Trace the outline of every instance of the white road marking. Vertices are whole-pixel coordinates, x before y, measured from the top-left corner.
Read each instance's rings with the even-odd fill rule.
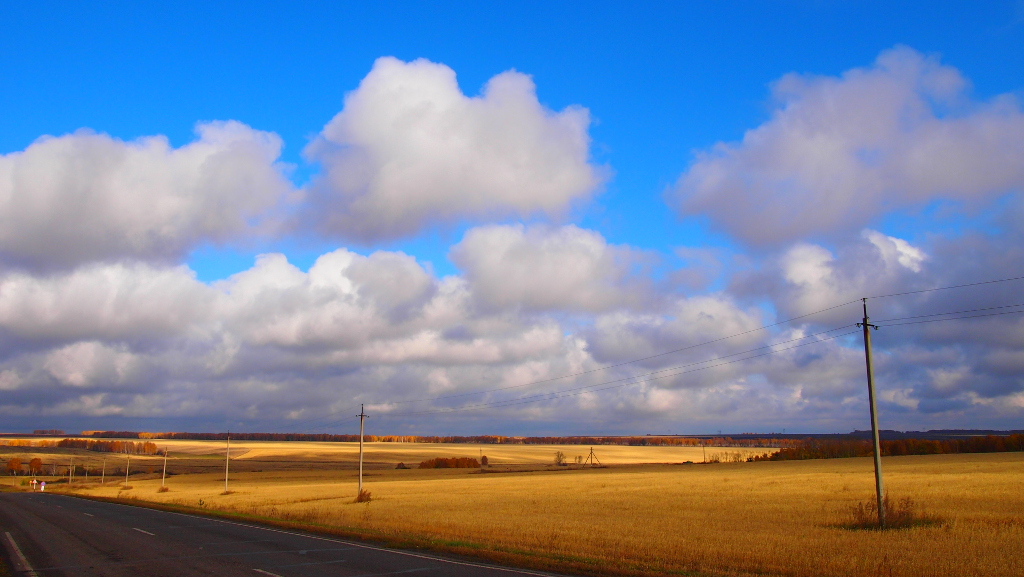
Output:
[[[359,548],[434,561],[448,564],[487,569],[504,572],[545,577],[550,577],[554,574],[478,563],[458,561],[427,555],[374,546],[348,541],[298,533],[282,530],[213,518],[207,518],[213,522],[232,525],[304,538],[344,544]],[[188,514],[169,511],[162,511],[173,515],[192,516]],[[133,505],[116,504],[126,507],[133,507]]]
[[[22,571],[29,577],[38,577],[36,573],[32,568],[27,559],[15,541],[10,532],[6,532],[6,536],[18,558],[22,566]]]
[[[83,513],[84,515],[92,517],[94,516],[93,514],[85,513]]]
[[[152,533],[138,528],[132,528],[137,531],[151,536],[155,536],[156,535]]]
[[[270,532],[317,540],[348,545],[354,547],[433,561],[447,564],[488,569],[496,571],[542,577],[553,577],[555,574],[550,573],[478,563],[459,561],[422,554],[364,544],[356,542],[317,536],[310,534],[304,534],[261,526],[235,522],[209,517],[203,517],[192,514],[158,510],[138,505],[131,505],[122,503],[108,502],[108,504],[120,507],[136,509],[144,509],[149,511],[187,517],[191,519],[204,519],[210,522],[232,525]]]
[[[264,570],[258,569],[254,569],[254,571],[259,573],[273,577],[283,577],[281,576]]]

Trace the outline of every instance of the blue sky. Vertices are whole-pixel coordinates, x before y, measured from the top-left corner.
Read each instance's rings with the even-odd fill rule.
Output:
[[[145,267],[150,275],[184,266],[204,285],[172,302],[208,299],[206,307],[231,309],[217,326],[236,324],[238,306],[212,303],[242,285],[231,275],[253,271],[258,254],[281,253],[303,273],[321,256],[343,248],[359,255],[402,253],[412,258],[438,295],[463,282],[474,311],[461,320],[410,329],[403,314],[363,311],[413,340],[477,323],[510,322],[497,333],[525,337],[548,323],[568,340],[544,352],[490,362],[446,361],[417,353],[405,361],[386,361],[334,339],[298,344],[238,331],[213,340],[239,347],[223,373],[178,374],[168,364],[203,364],[196,350],[217,349],[205,327],[112,330],[109,319],[76,320],[77,333],[27,331],[13,312],[0,329],[0,369],[12,384],[0,388],[0,410],[26,424],[37,414],[91,426],[110,418],[135,423],[286,428],[297,415],[331,419],[320,395],[326,384],[349,392],[356,377],[379,388],[364,401],[394,412],[387,402],[443,391],[476,391],[480,381],[518,382],[524,374],[552,376],[673,347],[699,338],[665,329],[707,298],[729,306],[717,324],[739,327],[813,309],[812,303],[904,288],[937,287],[967,279],[1012,277],[1014,240],[1020,232],[1021,181],[1010,166],[1023,158],[1014,130],[1024,78],[1024,3],[773,3],[517,3],[504,9],[481,3],[178,3],[167,5],[111,2],[100,5],[38,4],[0,7],[4,30],[0,37],[0,152],[13,162],[43,136],[65,137],[85,128],[125,144],[161,134],[175,150],[197,142],[196,124],[230,120],[279,137],[283,146],[272,170],[287,182],[267,185],[285,207],[241,214],[241,220],[298,218],[270,231],[187,229],[170,245],[140,250],[138,235],[163,234],[177,219],[103,240],[81,257],[70,255],[116,226],[85,209],[75,226],[46,216],[22,238],[0,242],[0,259],[8,287],[34,285],[104,267]],[[345,101],[389,55],[406,64],[421,59],[452,70],[465,97],[477,97],[494,77],[511,70],[530,76],[545,115],[587,109],[585,158],[572,174],[595,182],[564,191],[564,203],[489,200],[491,209],[422,208],[421,218],[398,233],[352,231],[373,215],[342,216],[348,224],[325,224],[326,214],[353,209],[330,200],[338,191],[317,180],[354,171],[352,163],[324,168],[331,157],[302,152],[319,139],[354,150],[355,140],[333,142],[324,127],[337,115],[362,119]],[[933,126],[1002,129],[1001,151],[958,172],[1003,175],[944,187],[911,170],[880,188],[874,209],[841,211],[814,227],[817,213],[793,215],[793,224],[770,229],[777,213],[739,214],[772,193],[809,208],[828,195],[815,167],[794,167],[771,152],[791,142],[799,111],[819,93],[856,109],[858,69],[907,83],[929,110],[919,129],[869,137],[884,165],[912,162],[893,150],[925,150]],[[772,428],[842,430],[859,426],[854,412],[827,412],[857,397],[855,374],[824,371],[813,379],[833,379],[832,401],[787,402],[801,390],[774,368],[756,367],[697,385],[655,385],[644,396],[685,391],[689,398],[631,407],[621,399],[597,402],[598,422],[505,412],[493,418],[519,432],[625,432],[638,412],[673,430]],[[1003,425],[1017,421],[1024,406],[1019,361],[1021,350],[923,334],[902,355],[960,351],[957,363],[938,359],[915,376],[895,367],[890,411],[901,416],[892,428]],[[584,306],[523,289],[511,296],[478,252],[501,237],[549,254],[552,246],[585,245],[608,268],[571,289],[595,297]],[[601,326],[643,328],[647,344],[601,355]],[[905,269],[889,269],[874,286],[855,274],[870,246]],[[707,419],[680,426],[665,407],[694,406],[726,389]],[[145,367],[136,376],[115,378],[89,364],[105,354]],[[408,425],[421,432],[474,431],[483,425],[427,419]],[[761,419],[739,409],[745,394],[777,405],[777,413]],[[306,401],[281,411],[267,390],[285,383]],[[25,216],[15,204],[32,194],[12,185],[5,223]],[[704,167],[746,176],[728,186],[701,175]],[[220,391],[211,411],[191,409],[203,388]],[[792,74],[807,81],[789,101],[778,83]],[[246,359],[277,354],[291,358],[269,371]],[[850,113],[850,131],[875,116],[864,110]],[[558,262],[547,269],[529,260],[527,270],[565,270],[580,261]],[[243,189],[203,210],[217,210],[248,195]],[[200,307],[174,313],[181,318],[222,314]],[[250,303],[245,318],[283,313]],[[256,396],[245,391],[267,371],[273,374]],[[149,188],[119,191],[137,198],[144,212]],[[87,194],[101,195],[110,181],[99,175]],[[989,389],[957,385],[973,372]],[[952,74],[964,82],[951,89],[934,87]],[[800,286],[807,273],[832,288]],[[110,280],[108,304],[127,290]],[[1009,320],[998,329],[1019,337],[1020,325]],[[784,188],[812,173],[806,190]],[[152,407],[162,402],[177,407],[167,415]],[[743,139],[759,130],[767,145]],[[877,181],[850,179],[851,190]],[[825,364],[854,363],[850,354]]]
[[[301,185],[315,169],[300,157],[302,148],[339,109],[345,93],[354,89],[377,57],[424,58],[453,67],[464,92],[476,95],[489,77],[511,68],[534,76],[541,102],[555,110],[576,103],[593,113],[593,155],[616,172],[599,202],[577,209],[569,220],[600,231],[611,241],[651,249],[707,243],[709,231],[700,223],[679,219],[660,198],[691,161],[694,153],[721,141],[733,141],[768,116],[768,85],[787,72],[834,75],[869,62],[882,50],[901,44],[941,57],[968,74],[980,99],[1024,87],[1024,26],[1019,2],[995,2],[969,6],[955,2],[861,3],[845,6],[827,2],[647,4],[598,3],[587,7],[526,2],[506,11],[471,4],[327,3],[316,5],[261,4],[254,10],[227,3],[166,6],[111,2],[100,6],[39,5],[6,7],[2,73],[7,88],[0,95],[7,125],[0,135],[0,151],[18,151],[43,134],[59,135],[85,127],[126,140],[163,133],[178,147],[193,139],[192,126],[200,120],[234,119],[283,136],[282,160],[295,165],[294,180]],[[280,249],[307,267],[326,245],[275,242],[245,251],[200,249],[190,262],[204,280],[213,280],[250,266],[255,252]],[[461,235],[458,229],[387,245],[431,260],[440,273],[454,272],[445,257],[447,246]]]

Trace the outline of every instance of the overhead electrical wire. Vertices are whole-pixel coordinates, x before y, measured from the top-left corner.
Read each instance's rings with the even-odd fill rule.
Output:
[[[956,285],[911,291],[866,297],[864,298],[871,299],[886,298],[890,297],[931,292],[976,286],[999,283],[1011,281],[1024,280],[1024,276],[1014,277],[966,284]]]
[[[326,417],[307,423],[307,427],[297,432],[296,434],[308,434],[312,431],[321,430],[337,426],[359,418],[357,414],[339,419],[335,419],[332,417]],[[344,409],[332,412],[331,415],[343,414],[354,410],[357,406],[352,406]]]
[[[995,316],[1024,313],[1024,310],[1017,310],[1015,311],[1007,311],[995,313],[988,313],[984,314],[938,319],[934,319],[915,321],[900,323],[881,325],[883,328],[888,327],[893,327],[929,323],[957,320],[976,318]]]
[[[982,308],[948,312],[944,313],[936,313],[906,317],[893,318],[875,321],[875,322],[884,323],[905,320],[948,315],[983,311],[1008,308],[1024,306],[1024,302],[1019,304],[1016,304]]]
[[[503,401],[446,409],[397,413],[382,413],[381,416],[392,417],[446,413],[523,404],[605,390],[626,386],[639,379],[657,380],[691,372],[704,370],[855,334],[855,331],[756,355],[668,375],[652,376],[664,372],[706,363],[721,359],[797,341],[842,329],[851,325],[836,328],[796,339],[711,359],[602,383]],[[652,355],[588,370],[520,384],[479,391],[394,402],[390,405],[398,405],[449,399],[517,389],[589,374],[661,357],[727,340],[785,324],[859,302],[863,299],[856,299],[753,329]],[[1024,276],[1000,279],[865,297],[865,299],[877,299],[1023,280]],[[890,327],[1020,313],[1024,310],[890,324],[884,325]],[[890,319],[875,322],[888,323],[894,321],[999,309],[1022,305],[1006,305],[1002,306]],[[612,383],[620,383],[625,380],[629,382],[598,389],[593,388]],[[355,419],[351,417],[331,424],[339,424]]]
[[[448,413],[525,404],[607,390],[639,383],[643,379],[649,381],[662,379],[689,373],[697,372],[782,352],[805,346],[821,343],[858,333],[858,330],[846,333],[795,345],[781,349],[776,349],[759,354],[689,370],[676,372],[668,375],[652,376],[664,372],[699,364],[703,364],[736,355],[776,346],[780,343],[726,356],[645,374],[548,393],[543,393],[522,398],[505,400],[453,408],[399,413],[382,413],[380,417],[393,417]],[[818,333],[785,342],[792,342],[823,334]],[[847,325],[827,332],[831,332],[854,325]],[[603,386],[618,383],[610,386]]]
[[[588,374],[619,367],[669,355],[745,335],[762,330],[788,323],[793,321],[852,304],[860,302],[858,299],[781,321],[742,332],[649,356],[579,372],[546,379],[538,380],[525,383],[492,389],[427,398],[393,402],[390,404],[406,404],[429,401],[441,400],[508,390],[516,389]]]

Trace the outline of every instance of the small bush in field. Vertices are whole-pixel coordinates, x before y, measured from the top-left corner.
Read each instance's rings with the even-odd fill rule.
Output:
[[[480,464],[477,459],[464,457],[455,457],[451,458],[437,458],[424,461],[419,464],[419,469],[450,468],[479,468]]]
[[[165,486],[161,486],[158,490],[157,492],[161,493],[170,491],[169,490],[169,488]]]
[[[928,515],[921,511],[910,497],[894,499],[887,493],[883,498],[883,505],[885,509],[885,529],[902,529],[935,524],[942,521],[937,517]],[[860,502],[849,509],[850,521],[842,525],[851,529],[879,529],[878,520],[878,512],[876,499],[870,499],[866,502]]]
[[[483,466],[488,466],[489,464],[488,457],[486,456],[482,456],[480,460],[480,465]]]
[[[369,502],[373,499],[370,492],[364,489],[359,492],[355,498],[354,502],[358,503]]]

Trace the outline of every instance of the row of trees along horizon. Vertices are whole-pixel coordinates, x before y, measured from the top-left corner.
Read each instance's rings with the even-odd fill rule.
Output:
[[[443,437],[403,436],[364,436],[368,442],[382,442],[499,444],[659,446],[702,446],[765,448],[779,448],[771,454],[749,457],[750,461],[763,461],[864,457],[873,456],[871,441],[858,439],[776,439],[770,438],[736,439],[729,437],[703,439],[680,437],[552,437],[452,436]],[[917,439],[884,440],[881,444],[882,456],[974,453],[1024,451],[1024,434],[1016,433],[1007,435],[988,435],[939,440]],[[151,440],[142,441],[66,438],[61,440],[28,440],[22,439],[0,440],[0,446],[78,449],[97,452],[142,455],[160,455],[164,450]],[[232,439],[255,441],[318,441],[349,442],[358,441],[358,435],[303,435],[268,433],[231,434]],[[110,433],[122,437],[135,434],[139,438],[205,440],[224,440],[227,435],[210,433],[174,433],[164,434],[131,432]]]

